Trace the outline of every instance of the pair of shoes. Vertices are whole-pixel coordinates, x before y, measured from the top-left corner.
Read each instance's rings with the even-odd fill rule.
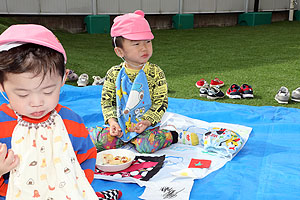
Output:
[[[69,69],[67,77],[67,81],[74,81],[78,80],[78,76],[74,71]]]
[[[248,98],[252,98],[254,97],[253,92],[253,90],[251,86],[247,84],[243,84],[240,88],[240,86],[236,84],[232,84],[228,89],[226,92],[226,94],[229,98],[234,99]]]
[[[288,104],[288,102],[290,97],[290,93],[288,89],[284,86],[282,86],[279,90],[275,96],[275,100],[279,103],[284,104]],[[300,87],[292,91],[292,93],[291,100],[296,102],[300,102]]]
[[[93,81],[92,85],[103,85],[105,80],[105,76],[104,78],[102,78],[99,76],[93,76],[94,82]]]
[[[86,73],[82,74],[81,74],[78,79],[77,84],[79,87],[83,87],[88,85],[89,81],[89,78],[88,74],[84,74]]]
[[[224,85],[224,82],[217,78],[216,78],[212,80],[211,79],[210,86],[210,87],[214,87],[218,86],[221,87]],[[200,88],[204,86],[207,82],[206,83],[205,79],[201,78],[203,79],[200,79],[200,80],[195,83],[197,84],[195,84],[197,88]]]
[[[224,93],[219,89],[219,86],[211,87],[206,83],[200,88],[199,92],[199,96],[201,97],[205,97],[209,99],[215,100],[216,99],[222,98],[224,97]]]
[[[88,85],[89,81],[89,77],[88,75],[84,73],[85,74],[81,74],[78,79],[77,83],[79,87],[83,87]],[[94,82],[93,81],[92,85],[103,85],[105,80],[105,78],[101,78],[100,76],[93,76]]]

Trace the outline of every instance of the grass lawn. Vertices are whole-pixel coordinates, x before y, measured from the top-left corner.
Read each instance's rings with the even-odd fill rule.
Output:
[[[300,108],[300,103],[291,102],[286,105],[278,104],[274,99],[274,97],[280,87],[285,86],[291,91],[300,86],[300,22],[287,22],[276,22],[269,25],[264,25],[252,27],[243,26],[227,27],[217,27],[199,28],[191,30],[153,30],[155,37],[153,41],[153,47],[154,51],[150,62],[157,64],[164,70],[168,82],[169,90],[169,97],[193,99],[199,99],[207,101],[212,101],[205,98],[200,98],[198,90],[194,83],[201,78],[205,78],[208,82],[215,77],[217,77],[226,83],[221,89],[225,93],[233,82],[241,86],[244,82],[253,86],[255,98],[251,99],[232,100],[227,97],[215,101],[219,102],[250,105],[257,106],[279,106]],[[105,76],[106,71],[112,66],[120,63],[122,61],[114,54],[109,34],[72,34],[60,31],[56,31],[55,33],[62,43],[66,50],[68,58],[67,68],[73,69],[77,74],[86,73],[90,76],[90,83],[93,83],[92,76],[94,75]],[[0,32],[10,23],[0,18]],[[76,83],[68,82],[68,84],[76,85]]]

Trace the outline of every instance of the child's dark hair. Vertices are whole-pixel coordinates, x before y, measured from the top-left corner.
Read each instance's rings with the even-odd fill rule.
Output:
[[[27,72],[33,73],[37,76],[38,75],[43,74],[43,80],[48,72],[53,73],[57,72],[62,77],[64,76],[65,72],[64,56],[59,52],[50,48],[35,44],[29,43],[11,49],[7,51],[0,52],[0,83],[3,87],[3,83],[6,78],[6,73],[10,73],[19,74]]]
[[[116,37],[112,37],[112,46],[114,47],[118,47],[123,48],[123,42],[124,38],[122,36],[118,36]]]

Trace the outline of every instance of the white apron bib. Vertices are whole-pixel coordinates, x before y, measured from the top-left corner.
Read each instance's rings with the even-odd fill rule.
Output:
[[[10,176],[9,181],[6,200],[27,200],[31,199],[42,200],[61,200],[65,199],[74,200],[94,200],[98,199],[93,189],[87,179],[84,172],[81,168],[74,151],[69,137],[63,121],[56,111],[53,111],[47,121],[35,124],[22,120],[21,116],[18,116],[18,122],[12,135],[12,149],[20,158],[20,163],[18,167],[10,172]]]

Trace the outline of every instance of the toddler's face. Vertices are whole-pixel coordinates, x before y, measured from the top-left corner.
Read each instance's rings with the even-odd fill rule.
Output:
[[[122,49],[120,48],[122,56],[120,57],[124,57],[126,61],[129,65],[130,68],[130,66],[134,68],[134,66],[138,66],[142,65],[148,61],[152,55],[153,50],[152,49],[152,44],[151,40],[142,40],[136,41],[132,40],[124,39],[123,43],[123,47]]]
[[[59,99],[60,89],[64,83],[61,76],[56,72],[54,73],[48,73],[42,82],[42,74],[36,76],[32,73],[27,73],[15,74],[9,73],[6,75],[7,79],[3,83],[4,88],[1,89],[7,94],[9,101],[9,106],[19,114],[25,116],[35,119],[39,119],[43,117],[51,111],[57,106]]]

